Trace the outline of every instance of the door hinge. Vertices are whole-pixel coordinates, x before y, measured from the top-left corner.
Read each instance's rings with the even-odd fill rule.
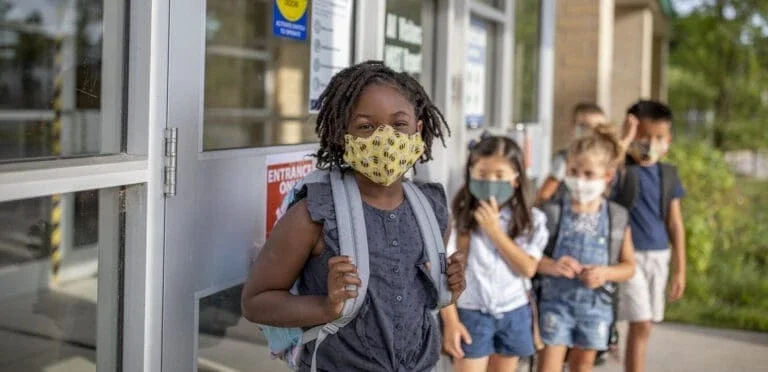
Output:
[[[164,156],[165,160],[164,171],[164,197],[171,197],[176,195],[177,167],[177,138],[178,128],[166,128],[164,134]]]

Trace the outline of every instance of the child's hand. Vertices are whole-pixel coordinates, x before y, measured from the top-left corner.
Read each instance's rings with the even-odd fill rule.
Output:
[[[479,205],[474,212],[474,217],[478,225],[489,235],[499,229],[500,229],[499,218],[499,207],[494,197],[493,196],[489,202],[483,201],[479,201]]]
[[[326,309],[333,320],[340,318],[345,300],[357,297],[358,294],[356,289],[352,290],[347,289],[347,285],[353,285],[358,286],[362,284],[360,279],[357,274],[357,268],[351,263],[351,259],[346,256],[336,256],[329,259],[328,264],[329,268],[328,281],[328,294],[326,298]]]
[[[449,287],[452,293],[452,298],[451,303],[455,303],[465,288],[466,287],[465,272],[466,260],[466,255],[464,251],[459,250],[453,254],[448,258],[447,274],[448,278],[447,278]]]
[[[572,257],[568,256],[561,256],[556,262],[555,268],[559,275],[571,279],[573,279],[581,273],[583,269],[583,267],[577,260]]]
[[[669,284],[669,292],[668,297],[670,302],[676,301],[682,298],[686,285],[686,281],[685,274],[677,274],[677,273],[673,275]]]
[[[605,271],[606,267],[602,266],[586,266],[579,275],[579,278],[585,286],[591,289],[595,289],[603,286],[606,282],[606,275]]]
[[[630,143],[634,140],[637,132],[637,128],[639,124],[639,120],[636,116],[632,114],[628,114],[625,119],[623,131],[624,138],[622,140],[623,144],[628,147]]]
[[[462,341],[467,344],[471,344],[472,342],[471,336],[465,326],[460,321],[452,321],[448,322],[445,322],[443,328],[443,350],[453,358],[460,359],[465,357],[462,346]]]

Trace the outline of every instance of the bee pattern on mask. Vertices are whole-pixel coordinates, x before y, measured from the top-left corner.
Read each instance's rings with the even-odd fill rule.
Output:
[[[409,135],[398,132],[390,126],[385,125],[379,127],[374,134],[368,137],[357,137],[350,135],[345,136],[345,148],[344,161],[357,171],[361,173],[373,181],[386,186],[390,185],[398,179],[414,165],[422,155],[424,150],[424,143],[420,134]]]

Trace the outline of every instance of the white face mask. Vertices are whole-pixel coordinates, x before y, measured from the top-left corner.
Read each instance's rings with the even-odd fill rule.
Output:
[[[587,203],[595,200],[602,196],[607,186],[605,180],[600,179],[590,180],[574,177],[565,177],[565,183],[570,192],[571,197],[576,201],[580,203]]]

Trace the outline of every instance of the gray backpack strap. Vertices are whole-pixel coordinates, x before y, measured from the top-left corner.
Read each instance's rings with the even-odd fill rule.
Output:
[[[353,285],[348,286],[348,291],[357,289],[358,297],[345,301],[340,317],[332,322],[324,325],[315,327],[305,332],[302,336],[302,344],[315,340],[315,344],[312,358],[311,371],[316,372],[316,355],[320,345],[329,335],[336,334],[340,328],[344,327],[355,318],[365,300],[370,273],[367,235],[362,201],[356,181],[350,174],[344,177],[339,169],[335,168],[330,171],[330,179],[338,228],[341,255],[348,256],[358,269],[358,274],[362,283],[358,289]]]
[[[411,206],[421,231],[425,252],[430,263],[430,276],[437,290],[438,298],[438,309],[450,305],[452,297],[452,293],[448,286],[446,271],[447,273],[446,249],[433,208],[421,190],[410,182],[403,182],[406,197]]]
[[[629,222],[629,214],[626,208],[615,202],[609,202],[608,206],[610,239],[609,262],[610,265],[615,265],[619,263],[620,256],[624,241],[626,228]]]
[[[621,252],[624,242],[626,229],[629,223],[629,213],[625,207],[615,202],[609,201],[607,208],[608,212],[609,236],[609,250],[608,265],[614,265],[618,264],[621,256]],[[616,283],[608,282],[601,288],[614,297],[613,306],[617,306],[618,301],[617,294],[617,287]]]

